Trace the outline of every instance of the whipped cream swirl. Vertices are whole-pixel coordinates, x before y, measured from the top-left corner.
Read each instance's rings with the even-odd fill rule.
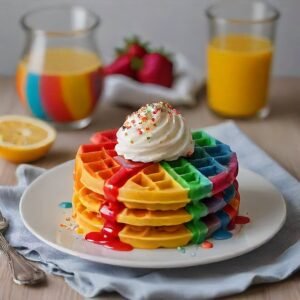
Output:
[[[128,116],[122,127],[117,131],[117,144],[115,149],[118,154],[130,160],[140,162],[158,162],[164,160],[170,161],[175,160],[182,156],[190,156],[194,151],[194,142],[189,128],[186,124],[182,115],[167,103],[163,102],[148,104],[142,107],[137,111]]]

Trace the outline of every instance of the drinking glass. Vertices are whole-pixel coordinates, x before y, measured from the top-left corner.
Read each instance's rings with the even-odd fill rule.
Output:
[[[211,109],[218,114],[227,117],[240,117],[244,118],[254,116],[265,117],[269,114],[268,97],[268,88],[274,49],[274,42],[276,26],[279,16],[278,10],[266,2],[256,1],[227,0],[215,3],[206,10],[206,15],[208,20],[209,32],[209,40],[207,48],[207,70],[208,104]]]
[[[23,53],[17,69],[16,82],[18,94],[21,101],[35,117],[51,122],[58,127],[69,128],[83,128],[91,122],[93,112],[101,94],[103,78],[102,63],[95,41],[95,31],[99,24],[99,18],[93,13],[82,7],[76,6],[65,6],[61,7],[48,7],[32,11],[24,15],[21,20],[21,25],[25,32],[26,41]]]

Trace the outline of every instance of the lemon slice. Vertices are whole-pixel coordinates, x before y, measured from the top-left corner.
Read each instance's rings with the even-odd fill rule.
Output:
[[[51,147],[56,137],[56,131],[45,122],[29,117],[17,115],[6,115],[0,117],[0,157],[4,158],[15,163],[21,163],[30,162],[38,159],[45,155]]]

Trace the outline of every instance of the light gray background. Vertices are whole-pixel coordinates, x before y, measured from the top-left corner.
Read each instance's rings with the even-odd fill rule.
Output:
[[[153,42],[155,46],[165,46],[174,51],[183,52],[198,68],[205,69],[205,44],[207,36],[207,29],[204,10],[212,1],[204,0],[63,0],[0,0],[0,74],[13,74],[23,46],[23,34],[19,24],[20,16],[27,11],[44,5],[63,4],[80,4],[88,7],[101,16],[102,24],[97,34],[98,42],[105,61],[112,56],[113,47],[121,43],[122,37],[135,33]],[[268,0],[280,10],[281,14],[277,35],[277,44],[274,67],[274,74],[279,75],[300,75],[300,0]]]

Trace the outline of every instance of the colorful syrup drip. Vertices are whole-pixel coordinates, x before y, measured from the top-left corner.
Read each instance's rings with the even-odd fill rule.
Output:
[[[67,202],[61,202],[59,205],[60,208],[72,208],[72,204],[73,203],[69,202],[65,201]]]
[[[235,223],[240,225],[244,225],[250,223],[250,218],[245,216],[237,216],[235,219]]]
[[[104,231],[98,232],[92,232],[88,233],[85,237],[86,240],[97,244],[103,245],[108,248],[111,249],[119,251],[130,251],[134,248],[131,245],[121,242],[117,236],[120,230],[115,226],[114,225],[112,231],[108,233],[108,235],[102,232]],[[109,227],[106,223],[106,231]],[[115,239],[112,235],[116,235]]]
[[[226,230],[220,229],[216,231],[215,231],[212,236],[215,240],[223,240],[228,239],[232,237],[232,233]]]
[[[86,235],[85,239],[92,242],[103,245],[108,248],[115,250],[122,251],[129,251],[133,249],[131,245],[121,242],[119,236],[119,232],[124,228],[124,224],[117,223],[117,215],[126,207],[121,203],[117,199],[119,191],[119,188],[125,184],[127,180],[137,173],[146,166],[146,164],[136,163],[128,161],[122,158],[115,158],[122,166],[122,168],[106,181],[104,187],[104,194],[105,202],[101,205],[100,210],[101,217],[105,220],[104,225],[101,232],[91,232]]]
[[[230,232],[231,231],[235,229],[235,221],[233,220],[228,224],[227,228]]]
[[[228,232],[229,231],[233,231],[235,229],[236,225],[245,225],[249,223],[250,223],[250,218],[245,216],[237,216],[231,220],[227,227]]]
[[[204,241],[201,245],[200,244],[201,248],[206,249],[210,249],[214,247],[212,246],[214,246],[212,242],[208,241]]]

